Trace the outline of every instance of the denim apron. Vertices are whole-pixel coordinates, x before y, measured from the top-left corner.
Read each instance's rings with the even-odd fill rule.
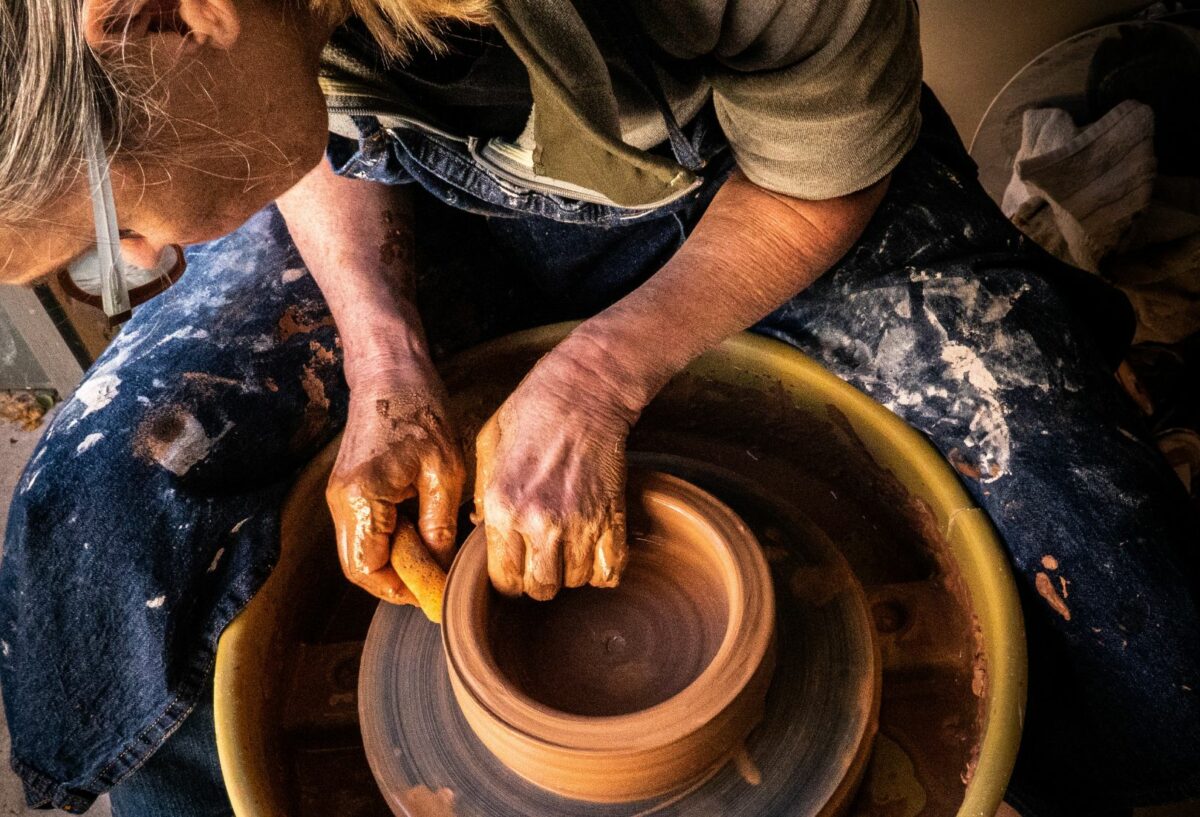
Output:
[[[1023,599],[1030,641],[1031,687],[1025,742],[1009,796],[1028,815],[1104,814],[1128,802],[1171,799],[1200,791],[1200,637],[1194,591],[1197,519],[1116,382],[1098,329],[1128,321],[1128,309],[1101,289],[1083,298],[1063,281],[1075,275],[1024,242],[976,183],[974,167],[933,95],[925,92],[922,137],[893,173],[889,192],[860,240],[833,269],[754,328],[803,351],[904,418],[958,465],[966,487],[1003,537]],[[333,319],[272,206],[226,238],[188,250],[189,269],[177,285],[139,310],[52,421],[15,491],[0,575],[0,676],[17,769],[32,805],[83,811],[96,796],[130,777],[128,788],[155,772],[184,741],[169,740],[196,706],[212,723],[206,696],[218,635],[269,576],[278,556],[279,506],[297,469],[342,428],[348,397]],[[665,109],[670,139],[661,148],[698,173],[699,186],[657,207],[633,210],[564,195],[551,184],[520,184],[488,160],[487,143],[414,123],[384,128],[370,111],[358,110],[359,141],[333,138],[329,159],[346,176],[422,187],[415,213],[422,309],[434,352],[441,356],[521,326],[591,314],[639,285],[678,249],[734,164],[710,110],[681,129]],[[1052,604],[1036,590],[1044,556],[1052,554],[1071,595]],[[194,738],[211,745],[211,727]]]

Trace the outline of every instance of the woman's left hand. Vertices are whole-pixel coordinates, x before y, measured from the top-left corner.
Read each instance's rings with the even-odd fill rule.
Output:
[[[604,364],[604,355],[594,355],[569,339],[540,361],[478,434],[475,497],[476,521],[484,521],[488,543],[488,570],[495,588],[511,596],[523,593],[540,600],[551,599],[562,586],[616,586],[627,560],[625,517],[626,438],[639,410],[631,406],[619,376]]]

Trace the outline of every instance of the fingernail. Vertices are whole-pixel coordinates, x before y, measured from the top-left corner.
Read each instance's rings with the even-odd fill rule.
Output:
[[[539,601],[548,601],[554,598],[557,592],[557,587],[554,585],[535,582],[526,583],[525,593],[532,598]]]
[[[455,537],[453,530],[443,527],[434,529],[430,533],[430,544],[434,547],[440,549],[446,549],[453,545]]]

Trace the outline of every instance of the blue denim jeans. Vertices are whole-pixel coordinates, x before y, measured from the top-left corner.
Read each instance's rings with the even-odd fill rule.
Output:
[[[117,817],[232,817],[233,813],[225,791],[223,778],[215,749],[215,730],[213,716],[211,685],[199,699],[195,708],[168,741],[143,765],[110,793],[111,812]]]
[[[1030,643],[1031,690],[1024,743],[1010,795],[1029,815],[1070,815],[1194,794],[1200,789],[1200,627],[1195,599],[1198,520],[1111,374],[1129,315],[1122,301],[1024,243],[978,186],[973,166],[935,102],[927,97],[922,139],[895,171],[889,193],[862,238],[833,269],[755,328],[807,353],[921,430],[956,465],[968,490],[991,517],[1006,546],[1022,594]],[[278,506],[297,468],[340,430],[348,397],[333,320],[274,208],[267,208],[230,237],[189,251],[189,269],[177,286],[139,310],[55,418],[17,486],[0,575],[0,676],[18,770],[31,803],[80,810],[112,786],[118,816],[217,814],[228,804],[166,791],[160,782],[184,775],[219,793],[209,710],[192,707],[205,698],[217,637],[270,573],[278,554]],[[361,145],[335,144],[333,159],[346,173],[425,188],[416,212],[422,310],[438,355],[523,326],[590,314],[650,276],[682,244],[731,166],[716,133],[690,130],[710,159],[704,188],[661,211],[637,214],[513,190],[467,164],[455,145],[407,131],[390,133],[365,122]]]

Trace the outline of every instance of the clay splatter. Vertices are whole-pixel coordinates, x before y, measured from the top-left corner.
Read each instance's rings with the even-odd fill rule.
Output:
[[[315,320],[308,318],[297,306],[293,305],[288,307],[278,322],[277,335],[277,341],[284,342],[297,334],[307,334],[327,326],[331,327],[335,325],[332,316],[327,314]]]
[[[949,343],[942,350],[942,360],[948,364],[948,376],[972,388],[977,396],[977,408],[970,422],[971,437],[965,443],[979,449],[980,456],[980,471],[988,477],[983,481],[993,481],[1008,472],[1011,443],[1004,409],[997,395],[999,385],[993,374],[973,350],[960,344]]]
[[[941,272],[913,269],[909,275],[912,286],[882,287],[863,294],[847,284],[839,294],[862,332],[850,333],[833,326],[813,326],[814,353],[835,371],[850,371],[849,380],[903,417],[959,427],[962,435],[955,467],[965,476],[988,484],[1008,475],[1013,452],[1005,400],[1009,389],[1032,387],[1048,391],[1050,382],[1032,362],[1041,354],[1030,333],[1008,327],[1005,318],[1030,287],[1024,286],[1008,291],[985,287],[979,280],[963,276],[944,276]]]
[[[328,410],[330,403],[325,391],[325,386],[314,366],[306,365],[303,369],[301,384],[307,396],[311,406],[324,412]]]
[[[111,373],[98,376],[93,376],[80,385],[73,398],[83,404],[85,408],[79,419],[81,419],[108,406],[118,395],[121,379]]]
[[[981,699],[986,691],[986,683],[987,679],[985,666],[977,665],[973,667],[972,685],[972,694]]]
[[[958,448],[952,448],[948,453],[947,458],[951,464],[959,473],[968,478],[978,480],[983,476],[978,466],[968,461]]]
[[[315,341],[310,341],[309,347],[313,354],[313,362],[320,365],[335,365],[337,362],[336,354],[332,351],[325,348],[319,343]]]
[[[752,786],[756,786],[762,784],[762,774],[760,769],[751,757],[745,745],[741,745],[736,751],[733,756],[733,762],[736,769],[745,782]]]
[[[1071,613],[1063,598],[1059,596],[1049,576],[1044,572],[1039,571],[1035,578],[1035,586],[1041,596],[1045,599],[1052,609],[1068,621],[1071,620]]]
[[[425,786],[418,786],[410,789],[400,797],[402,807],[410,817],[455,817],[456,813],[454,805],[455,799],[453,791],[448,788],[441,788],[435,791]]]
[[[164,606],[166,599],[165,595],[161,595],[146,601],[146,607],[152,609],[158,609]]]
[[[319,366],[325,365],[324,356],[318,355],[313,361],[303,366],[300,383],[308,399],[301,424],[291,440],[293,447],[300,448],[319,436],[320,432],[327,420],[330,406],[330,401],[325,389],[325,384],[317,370]]]
[[[307,270],[303,268],[291,268],[284,271],[281,276],[281,282],[284,284],[289,284],[294,282],[305,276],[307,274]]]
[[[1058,561],[1053,555],[1044,555],[1041,560],[1041,565],[1047,570],[1053,571],[1058,569],[1059,565]]]
[[[209,574],[215,572],[225,552],[225,548],[220,548],[214,556],[207,570]]]
[[[104,434],[99,432],[94,432],[86,436],[79,444],[76,448],[76,455],[81,454],[92,448],[104,438]]]

